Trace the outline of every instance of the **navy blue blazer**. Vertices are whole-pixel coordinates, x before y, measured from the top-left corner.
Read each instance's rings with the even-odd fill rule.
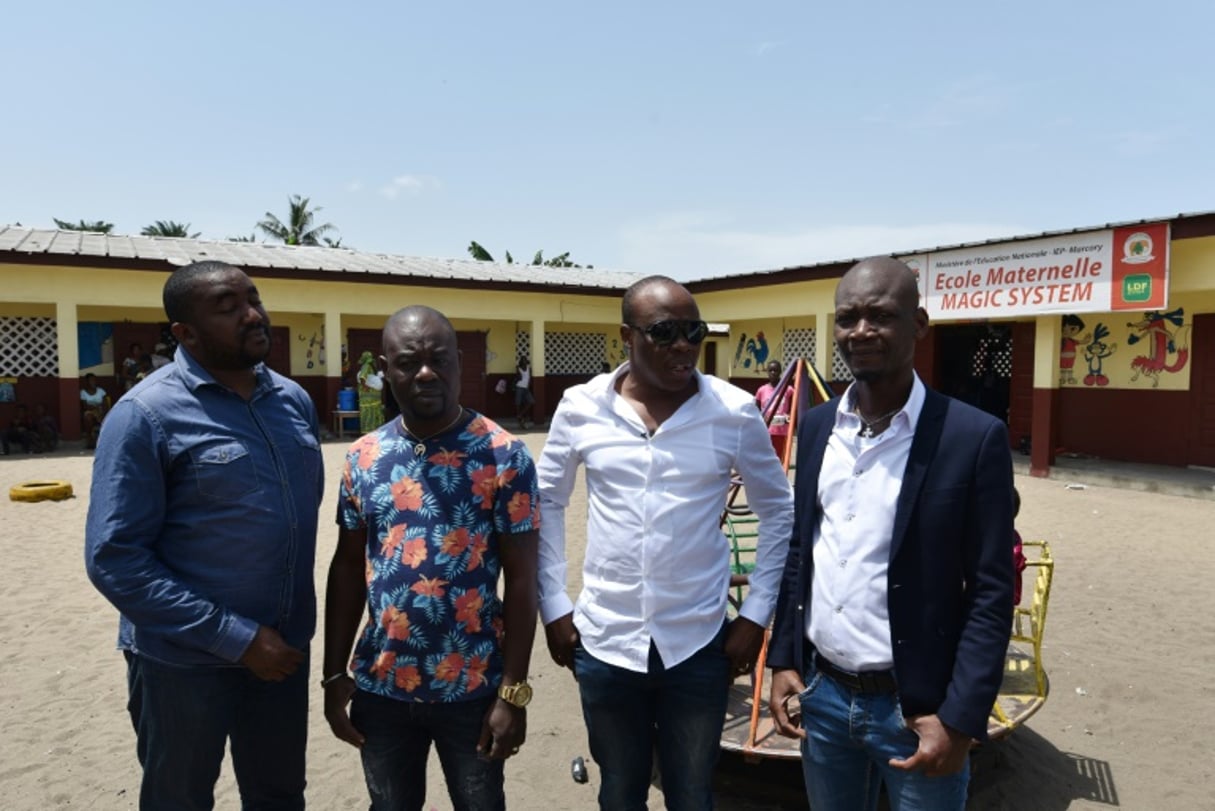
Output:
[[[887,589],[895,674],[904,715],[937,714],[944,724],[982,741],[986,736],[987,720],[1001,683],[1013,609],[1013,564],[1012,465],[1006,426],[989,414],[928,389],[908,458],[895,515]],[[795,491],[795,524],[778,599],[768,657],[769,667],[803,669],[813,564],[811,548],[819,517],[818,478],[839,402],[838,398],[805,412],[799,426]]]

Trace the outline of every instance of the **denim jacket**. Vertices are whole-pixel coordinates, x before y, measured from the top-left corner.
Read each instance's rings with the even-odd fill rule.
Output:
[[[316,628],[316,604],[313,575],[318,512],[324,485],[316,410],[300,385],[260,365],[255,390],[249,402],[219,383],[181,347],[174,360],[127,392],[108,413],[100,434],[94,464],[86,528],[85,565],[93,584],[121,612],[119,647],[168,664],[223,666],[237,663],[261,624],[272,627],[293,647],[306,648]]]

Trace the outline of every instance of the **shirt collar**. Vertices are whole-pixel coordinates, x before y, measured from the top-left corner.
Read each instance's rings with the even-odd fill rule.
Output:
[[[913,385],[909,396],[903,407],[891,419],[892,426],[896,421],[901,421],[909,428],[914,428],[918,422],[925,398],[925,387],[918,375],[913,370]],[[852,382],[846,390],[839,402],[835,418],[835,425],[836,429],[848,427],[852,428],[859,427],[860,419],[855,412],[855,391],[856,383]]]
[[[174,359],[184,383],[189,390],[194,391],[205,385],[219,386],[227,391],[227,387],[217,381],[183,346],[179,345],[175,353]],[[270,390],[277,389],[278,385],[272,378],[264,363],[260,362],[254,367],[256,383],[252,399]]]

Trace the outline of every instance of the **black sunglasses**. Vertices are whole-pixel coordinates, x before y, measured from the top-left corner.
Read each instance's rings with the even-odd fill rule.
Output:
[[[699,344],[707,337],[709,330],[708,324],[702,320],[662,320],[645,327],[629,325],[633,329],[643,332],[658,346],[668,346],[674,343],[681,333],[690,344]]]

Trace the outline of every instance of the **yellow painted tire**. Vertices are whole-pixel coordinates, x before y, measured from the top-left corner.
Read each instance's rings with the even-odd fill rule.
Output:
[[[55,480],[48,480],[44,481],[33,481],[15,485],[10,488],[10,497],[11,501],[32,502],[47,500],[62,500],[72,497],[73,491],[71,484],[65,481]]]

